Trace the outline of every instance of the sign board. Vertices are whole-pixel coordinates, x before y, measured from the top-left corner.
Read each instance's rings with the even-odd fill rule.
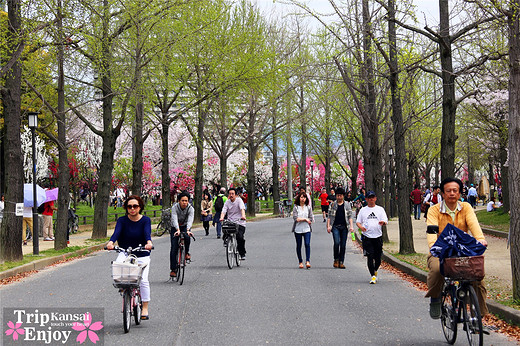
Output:
[[[18,216],[23,216],[24,207],[24,203],[16,203],[15,215]]]

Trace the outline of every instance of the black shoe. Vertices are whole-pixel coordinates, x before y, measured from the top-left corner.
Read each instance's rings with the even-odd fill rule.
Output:
[[[217,235],[217,239],[220,239],[222,237],[219,235]]]

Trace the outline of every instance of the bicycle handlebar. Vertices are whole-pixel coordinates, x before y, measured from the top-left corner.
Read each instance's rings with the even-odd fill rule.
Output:
[[[149,250],[145,248],[145,247],[140,244],[138,247],[134,248],[130,247],[126,249],[122,248],[118,246],[115,246],[114,249],[108,250],[106,246],[105,245],[104,250],[113,251],[120,253],[122,252],[130,254],[134,252],[139,252],[141,251],[152,252],[150,251],[154,249],[154,246],[153,245],[151,250]]]

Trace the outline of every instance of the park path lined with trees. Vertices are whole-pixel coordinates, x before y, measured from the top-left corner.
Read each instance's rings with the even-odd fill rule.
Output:
[[[0,187],[6,202],[0,237],[0,260],[21,260],[21,218],[14,215],[15,203],[21,200],[24,177],[23,157],[30,157],[30,148],[22,144],[20,133],[29,112],[40,112],[39,133],[52,173],[42,173],[60,188],[55,248],[65,247],[69,190],[74,198],[86,187],[95,197],[94,238],[106,237],[107,211],[111,192],[117,185],[151,196],[161,192],[164,205],[170,205],[170,192],[175,186],[193,191],[197,215],[204,186],[245,186],[249,197],[248,215],[255,215],[254,200],[259,192],[291,196],[293,183],[316,190],[344,184],[355,192],[360,184],[387,199],[379,202],[396,209],[400,222],[400,253],[414,253],[407,195],[414,182],[432,186],[444,177],[456,175],[475,184],[477,176],[487,175],[496,190],[501,182],[505,211],[511,211],[510,234],[514,297],[520,300],[520,136],[519,91],[520,85],[519,0],[497,1],[439,1],[439,23],[428,23],[421,29],[411,1],[354,0],[330,1],[330,15],[316,12],[298,0],[285,1],[299,9],[283,16],[268,15],[244,0],[234,2],[218,0],[208,2],[150,1],[145,5],[137,0],[109,1],[62,0],[28,2],[9,0],[0,16],[0,72],[2,101]],[[311,30],[308,20],[318,20],[319,26]]]

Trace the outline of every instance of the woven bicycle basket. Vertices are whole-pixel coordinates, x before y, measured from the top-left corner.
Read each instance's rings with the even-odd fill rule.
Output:
[[[461,280],[478,281],[483,279],[485,275],[484,264],[484,255],[478,256],[460,257],[456,257],[448,258],[444,259],[444,263],[443,267],[445,276],[454,279]]]
[[[112,271],[113,285],[116,287],[129,286],[127,285],[137,286],[140,284],[142,277],[143,269],[144,268],[136,264],[127,263],[123,262],[112,262]]]
[[[236,233],[238,229],[239,225],[238,224],[226,223],[222,223],[222,228],[223,232],[228,233]]]

